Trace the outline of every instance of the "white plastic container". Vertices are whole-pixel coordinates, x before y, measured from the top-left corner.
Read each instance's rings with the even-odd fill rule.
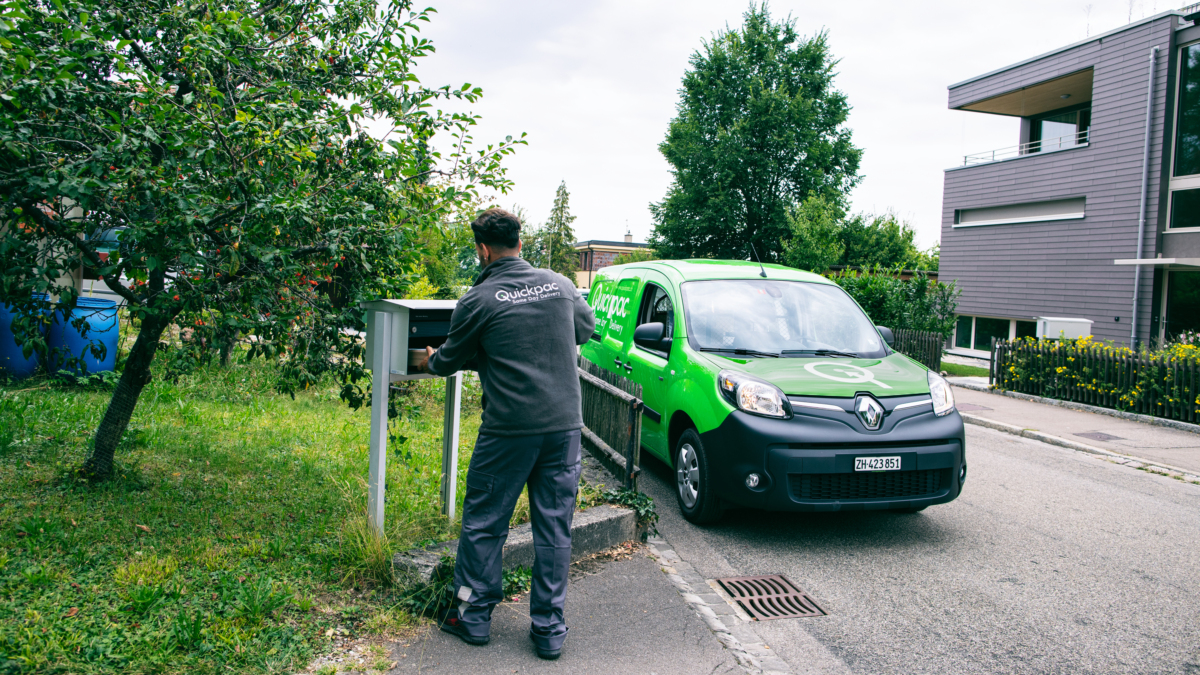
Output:
[[[1061,338],[1076,339],[1091,335],[1092,320],[1080,318],[1046,317],[1035,317],[1037,325],[1035,334],[1040,338],[1057,339]]]

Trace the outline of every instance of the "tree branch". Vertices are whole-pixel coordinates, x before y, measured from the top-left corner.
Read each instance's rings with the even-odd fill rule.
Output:
[[[35,220],[44,228],[62,240],[70,241],[75,248],[80,251],[91,267],[98,269],[106,266],[97,253],[87,244],[86,240],[64,234],[58,226],[58,222],[41,211],[37,204],[28,201],[23,211],[32,215]],[[104,275],[103,281],[111,290],[131,304],[139,306],[143,304],[140,299],[127,288],[121,285],[118,278],[114,280],[110,275]]]

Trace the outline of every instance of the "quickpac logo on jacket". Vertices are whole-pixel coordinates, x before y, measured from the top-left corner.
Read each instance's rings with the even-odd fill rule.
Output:
[[[495,297],[498,301],[519,304],[543,300],[561,296],[561,292],[557,283],[554,282],[530,287],[527,284],[524,288],[507,290],[502,289],[495,292]]]

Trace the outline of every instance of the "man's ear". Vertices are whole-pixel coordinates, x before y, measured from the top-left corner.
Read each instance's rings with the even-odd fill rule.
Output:
[[[519,239],[516,248],[517,254],[519,255],[523,245],[523,241]]]

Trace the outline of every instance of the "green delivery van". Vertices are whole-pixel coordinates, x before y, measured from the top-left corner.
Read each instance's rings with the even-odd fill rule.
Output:
[[[891,330],[875,326],[852,298],[826,278],[789,268],[741,261],[687,260],[638,263],[604,268],[595,279],[587,300],[596,314],[596,331],[580,352],[585,359],[642,385],[643,401],[642,448],[674,468],[678,506],[689,521],[701,524],[716,521],[727,505],[789,511],[894,510],[913,512],[957,498],[966,478],[964,429],[949,384],[938,374],[890,348]]]

